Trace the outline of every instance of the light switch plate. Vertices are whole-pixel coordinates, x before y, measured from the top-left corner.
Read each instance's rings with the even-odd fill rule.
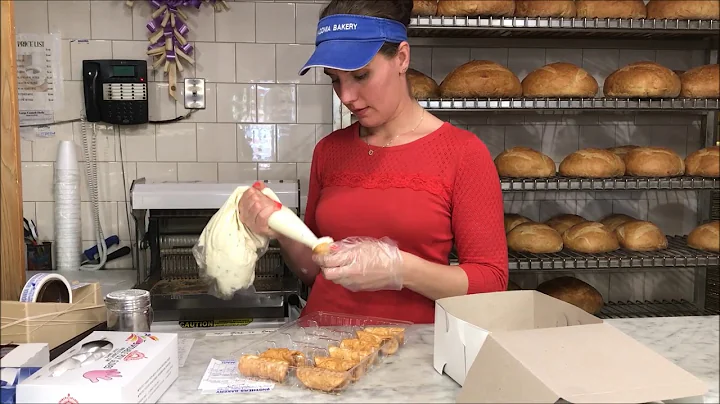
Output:
[[[205,88],[205,79],[199,78],[184,78],[184,103],[185,109],[206,109]]]

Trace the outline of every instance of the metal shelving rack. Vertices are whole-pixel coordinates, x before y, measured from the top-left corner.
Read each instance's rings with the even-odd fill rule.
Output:
[[[559,38],[567,47],[602,48],[700,49],[706,52],[706,63],[718,63],[718,33],[720,21],[629,19],[529,18],[497,18],[416,16],[412,18],[409,30],[411,46],[458,47],[478,47],[477,38],[483,38],[482,47],[559,47]],[[621,250],[603,254],[583,254],[565,250],[555,254],[527,254],[509,251],[509,268],[514,273],[530,272],[535,273],[584,271],[589,272],[626,270],[642,271],[674,267],[695,268],[695,297],[693,302],[682,300],[608,302],[599,317],[608,318],[713,315],[720,314],[720,276],[718,272],[720,254],[696,250],[687,246],[686,236],[670,236],[668,249],[652,252],[640,252]],[[559,98],[509,98],[505,99],[424,99],[417,102],[427,110],[446,114],[487,112],[502,113],[541,111],[555,111],[629,113],[659,112],[700,116],[706,146],[718,144],[720,99],[652,99],[586,98],[565,99]],[[684,177],[668,178],[648,178],[630,177],[595,179],[553,177],[549,178],[501,178],[502,192],[557,191],[684,190],[698,193],[698,214],[700,222],[720,219],[720,179]],[[337,129],[353,124],[353,116],[334,94],[333,109],[333,127]],[[450,264],[457,264],[457,257],[451,255]]]
[[[720,27],[720,20],[665,20],[643,19],[591,18],[558,18],[548,17],[528,18],[506,17],[454,17],[432,16],[416,16],[411,19],[409,34],[416,37],[531,37],[535,38],[540,35],[551,38],[566,37],[577,38],[606,38],[659,39],[699,37],[704,38],[717,35],[717,31]]]
[[[620,249],[612,252],[597,254],[587,254],[564,250],[560,252],[551,254],[536,254],[522,253],[511,251],[509,255],[509,269],[516,271],[551,271],[564,272],[568,270],[603,270],[681,267],[717,267],[720,263],[720,254],[697,250],[688,247],[685,236],[669,236],[668,241],[668,248],[663,250],[648,252],[629,251]]]
[[[655,99],[651,100],[645,99],[597,98],[564,99],[558,98],[520,98],[516,99],[423,99],[418,101],[421,106],[433,112],[487,111],[508,110],[570,110],[621,111],[692,111],[697,112],[714,111],[720,109],[720,99]]]
[[[540,178],[500,178],[503,192],[540,191],[597,191],[620,190],[632,191],[649,190],[708,190],[720,188],[720,179],[713,178],[693,177],[679,177],[665,178],[643,177],[595,178],[572,178],[562,177]]]

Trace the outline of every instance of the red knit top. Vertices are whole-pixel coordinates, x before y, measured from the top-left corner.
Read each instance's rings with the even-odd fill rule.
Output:
[[[506,290],[508,276],[507,244],[504,229],[503,202],[499,180],[492,158],[484,144],[472,133],[445,123],[437,130],[411,143],[386,148],[370,146],[359,136],[358,123],[334,132],[321,140],[315,148],[311,168],[305,223],[319,236],[328,236],[336,240],[356,236],[379,238],[388,237],[397,242],[400,249],[432,262],[446,265],[454,242],[459,258],[460,266],[467,274],[469,283],[468,294]],[[380,317],[423,323],[434,323],[434,301],[408,289],[396,291],[352,292],[327,280],[319,273],[314,283],[303,315],[318,311],[326,311]],[[375,150],[372,156],[367,153],[369,149]]]

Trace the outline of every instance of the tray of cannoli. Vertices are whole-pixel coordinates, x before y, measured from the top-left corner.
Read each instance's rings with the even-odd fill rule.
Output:
[[[294,321],[234,352],[233,357],[238,358],[237,370],[241,379],[270,382],[280,385],[304,388],[327,393],[339,393],[366,377],[376,366],[382,366],[384,358],[400,354],[403,346],[407,341],[409,328],[413,323],[387,319],[322,312],[317,312]]]

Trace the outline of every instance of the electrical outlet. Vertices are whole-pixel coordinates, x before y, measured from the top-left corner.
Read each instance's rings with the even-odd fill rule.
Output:
[[[205,79],[197,78],[184,78],[184,103],[185,109],[206,109],[205,90]]]

